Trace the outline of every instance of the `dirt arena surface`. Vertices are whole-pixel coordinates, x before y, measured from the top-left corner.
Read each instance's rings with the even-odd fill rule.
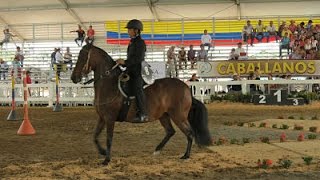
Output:
[[[208,148],[199,148],[195,145],[193,146],[190,160],[179,160],[186,148],[186,139],[180,131],[176,128],[177,133],[169,142],[160,155],[155,156],[152,154],[155,148],[164,136],[164,130],[158,121],[150,123],[142,124],[116,123],[112,151],[112,162],[107,166],[100,165],[104,157],[98,154],[93,142],[93,133],[97,117],[93,107],[64,108],[63,112],[52,112],[52,108],[30,108],[29,116],[37,134],[33,136],[21,136],[15,135],[22,121],[5,121],[11,108],[7,107],[0,107],[0,179],[135,179],[257,179],[320,179],[320,165],[319,157],[315,157],[314,163],[309,166],[302,164],[295,164],[289,169],[280,168],[276,163],[269,169],[258,169],[252,159],[248,158],[248,152],[243,150],[246,146],[235,145],[212,146]],[[268,119],[274,119],[280,116],[286,117],[290,116],[303,117],[308,120],[319,113],[320,104],[316,104],[297,107],[267,106],[259,106],[230,103],[213,103],[207,105],[209,114],[209,128],[215,138],[224,133],[228,133],[232,137],[237,131],[236,127],[231,131],[220,131],[226,122],[234,123],[241,122],[253,122]],[[262,143],[254,142],[247,146],[258,151],[262,147]],[[299,145],[304,146],[320,143],[319,139]],[[100,139],[101,144],[105,144],[105,132],[103,132]],[[234,154],[241,158],[241,153],[245,153],[242,158],[234,159]],[[283,150],[284,155],[289,153]],[[23,110],[18,108],[19,113]]]

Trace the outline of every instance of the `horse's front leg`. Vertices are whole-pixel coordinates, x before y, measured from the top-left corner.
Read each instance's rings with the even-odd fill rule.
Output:
[[[108,165],[109,161],[110,163],[111,157],[111,149],[113,136],[114,126],[115,122],[114,119],[110,118],[108,118],[106,124],[107,128],[107,132],[106,145],[107,145],[106,152],[106,156],[104,161],[103,162],[104,165]]]
[[[103,148],[102,147],[99,142],[98,138],[101,132],[105,126],[105,120],[103,118],[99,117],[97,125],[95,130],[94,137],[94,142],[99,152],[99,154],[104,155],[106,155],[106,150]]]

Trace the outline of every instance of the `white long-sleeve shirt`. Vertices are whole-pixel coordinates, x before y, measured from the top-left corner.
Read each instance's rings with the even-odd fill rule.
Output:
[[[210,35],[208,34],[203,34],[201,37],[201,42],[202,44],[211,43],[212,39]]]
[[[60,52],[56,52],[55,57],[56,63],[63,63],[64,61],[62,54]]]

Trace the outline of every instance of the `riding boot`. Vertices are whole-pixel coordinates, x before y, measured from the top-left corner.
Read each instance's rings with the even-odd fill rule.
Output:
[[[140,115],[136,116],[133,120],[133,123],[143,123],[149,121],[149,119],[147,115]]]

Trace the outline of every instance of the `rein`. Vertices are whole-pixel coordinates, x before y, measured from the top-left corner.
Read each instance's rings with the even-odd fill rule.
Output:
[[[118,67],[119,65],[117,62],[111,69],[107,70],[98,77],[98,79],[94,79],[94,78],[89,80],[82,84],[85,84],[83,85],[89,84],[93,82],[95,83],[101,79],[103,79],[110,75],[112,71]],[[91,56],[92,49],[91,48],[88,52],[88,56],[86,62],[86,63],[83,68],[82,71],[83,73],[83,71],[87,72],[91,71],[91,68],[89,64]]]

